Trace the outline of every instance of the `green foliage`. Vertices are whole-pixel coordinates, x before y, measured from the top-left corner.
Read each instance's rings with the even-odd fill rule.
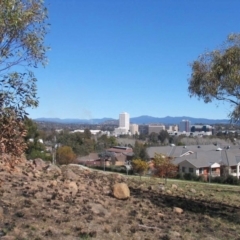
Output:
[[[228,102],[233,106],[233,110],[230,112],[229,116],[231,120],[235,122],[239,121],[240,113],[240,34],[230,34],[227,40],[219,49],[207,52],[199,56],[197,60],[193,61],[191,65],[192,71],[191,76],[189,80],[189,85],[188,89],[191,97],[195,96],[207,103],[217,100]]]
[[[93,139],[85,138],[85,133],[69,133],[65,131],[62,131],[57,137],[57,142],[63,144],[61,145],[69,146],[72,148],[75,154],[81,156],[88,155],[89,153],[94,151],[95,142]]]
[[[134,159],[140,159],[145,160],[149,159],[149,157],[147,153],[147,146],[144,144],[138,141],[135,141],[135,144],[133,149],[134,155]]]
[[[105,135],[101,135],[97,140],[97,142],[95,146],[95,150],[98,152],[100,152],[107,148],[109,148],[113,146],[116,146],[118,144],[116,138],[113,136],[108,137],[108,136],[104,134]]]
[[[149,135],[149,141],[153,143],[158,143],[158,134],[154,132],[151,132]]]
[[[240,185],[240,181],[237,177],[230,175],[226,176],[222,176],[212,177],[211,178],[210,182],[213,183],[225,184],[236,185]],[[203,175],[199,175],[199,176],[194,174],[188,173],[183,173],[185,174],[179,173],[176,176],[177,179],[193,181],[208,182],[209,182],[209,178],[204,178],[204,176]]]
[[[159,133],[158,138],[161,142],[163,145],[165,142],[165,141],[169,140],[170,137],[168,132],[165,130],[163,130]]]
[[[132,163],[133,171],[139,174],[139,175],[143,175],[147,170],[149,167],[148,163],[147,162],[140,159],[136,159],[132,161]]]
[[[27,159],[31,159],[40,158],[44,160],[50,160],[50,156],[45,153],[45,148],[44,144],[39,141],[40,140],[40,136],[37,125],[33,120],[26,117],[24,119],[25,130],[26,128],[27,133],[25,137],[24,138],[27,145],[25,152]]]
[[[76,158],[76,156],[73,151],[71,147],[67,146],[62,146],[57,149],[57,163],[60,164],[68,164],[74,162],[74,161]]]
[[[36,68],[40,64],[45,65],[47,61],[46,54],[47,48],[44,44],[44,38],[47,31],[47,12],[42,0],[6,0],[0,2],[0,128],[0,134],[1,152],[10,154],[20,156],[26,147],[21,139],[25,136],[25,131],[22,127],[24,117],[27,115],[26,108],[33,107],[37,107],[38,104],[36,82],[37,80],[31,70],[32,67]],[[16,146],[13,145],[15,141]]]

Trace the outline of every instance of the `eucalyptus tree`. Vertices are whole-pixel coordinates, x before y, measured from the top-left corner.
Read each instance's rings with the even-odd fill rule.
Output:
[[[0,3],[0,141],[2,153],[9,153],[13,155],[18,156],[22,154],[26,147],[22,138],[27,134],[24,128],[23,119],[27,114],[26,109],[30,107],[38,107],[37,88],[36,84],[37,80],[32,70],[40,65],[46,66],[47,62],[46,52],[48,48],[45,44],[45,36],[48,30],[49,25],[47,21],[48,16],[46,8],[42,0],[2,0]]]
[[[217,100],[230,103],[232,108],[229,114],[230,119],[234,122],[239,122],[240,118],[240,34],[231,34],[223,44],[218,48],[212,51],[206,52],[198,57],[199,58],[191,63],[191,76],[188,81],[189,84],[188,89],[191,97],[195,96],[207,103]]]

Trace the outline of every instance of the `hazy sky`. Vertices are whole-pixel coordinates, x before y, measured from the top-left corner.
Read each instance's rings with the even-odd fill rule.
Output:
[[[240,0],[117,0],[45,0],[46,5],[49,10],[50,33],[47,35],[46,42],[51,48],[49,54],[49,64],[45,69],[41,68],[37,69],[36,74],[38,81],[38,94],[40,102],[39,107],[29,111],[31,118],[46,117],[71,118],[82,118],[86,119],[107,117],[118,118],[120,112],[126,111],[133,117],[148,115],[156,117],[175,116],[182,116],[201,117],[214,119],[221,118],[227,118],[229,108],[227,104],[220,104],[217,108],[216,103],[207,104],[194,98],[190,98],[188,92],[188,79],[191,73],[189,64],[207,49],[213,50],[226,40],[228,34],[240,32]]]

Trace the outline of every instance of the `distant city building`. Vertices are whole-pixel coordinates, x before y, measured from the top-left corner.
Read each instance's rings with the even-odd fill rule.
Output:
[[[179,125],[179,131],[182,132],[190,132],[190,121],[188,120],[182,120]]]
[[[210,132],[212,133],[214,128],[212,126],[208,125],[191,125],[191,132]]]
[[[138,134],[139,134],[139,129],[137,124],[130,124],[130,131],[131,135]]]
[[[174,132],[174,131],[178,132],[178,125],[170,125],[168,130]]]
[[[155,133],[159,133],[163,130],[165,130],[165,125],[161,124],[152,124],[148,126],[148,134]]]
[[[127,132],[129,130],[130,122],[130,117],[128,113],[124,112],[122,113],[120,113],[119,116],[119,127],[122,128],[126,128]]]
[[[94,135],[98,134],[110,136],[110,132],[108,131],[94,130],[89,130],[92,135]],[[68,133],[79,133],[77,132],[81,133],[84,133],[85,130],[81,129],[76,129],[78,130],[74,130]]]
[[[148,128],[149,126],[144,124],[142,125],[140,125],[138,126],[139,130],[139,134],[148,135]]]
[[[118,136],[119,135],[129,134],[130,126],[130,117],[128,113],[124,112],[119,114],[119,127],[114,129],[114,135]]]

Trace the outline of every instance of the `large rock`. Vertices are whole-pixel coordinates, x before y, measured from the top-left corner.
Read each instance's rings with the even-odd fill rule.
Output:
[[[51,164],[46,167],[46,171],[49,173],[58,174],[56,175],[61,175],[62,171],[61,170],[58,166]]]
[[[114,183],[113,190],[113,194],[115,198],[125,200],[123,199],[128,199],[130,196],[130,191],[126,183],[116,183],[115,185]]]
[[[41,170],[47,166],[46,162],[44,161],[40,158],[37,158],[33,160],[33,163],[35,167],[35,169],[40,170]]]
[[[78,180],[79,176],[76,174],[69,168],[65,166],[66,167],[61,168],[63,178],[66,179],[75,181]]]

